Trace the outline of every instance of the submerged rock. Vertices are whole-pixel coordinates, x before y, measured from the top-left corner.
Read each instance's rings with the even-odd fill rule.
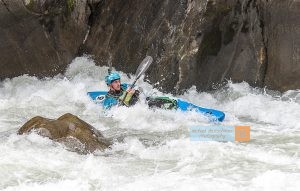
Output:
[[[27,122],[19,129],[18,134],[29,133],[34,130],[40,135],[62,143],[66,145],[70,149],[77,152],[82,153],[88,153],[96,151],[94,150],[99,150],[103,151],[103,150],[108,148],[111,144],[109,140],[103,137],[100,131],[96,129],[76,116],[68,113],[63,115],[56,120],[41,117],[37,116],[31,119]]]

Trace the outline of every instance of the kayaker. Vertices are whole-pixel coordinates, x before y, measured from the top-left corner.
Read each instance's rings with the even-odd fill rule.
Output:
[[[122,105],[131,106],[135,104],[138,101],[139,97],[139,91],[134,89],[131,89],[129,85],[125,83],[121,83],[121,79],[120,75],[116,72],[111,72],[110,74],[105,77],[105,81],[108,86],[109,86],[109,90],[103,102],[103,106],[107,109],[115,105]]]
[[[105,77],[106,84],[109,86],[109,90],[105,97],[104,102],[103,100],[103,105],[105,109],[108,109],[115,105],[122,105],[131,106],[135,104],[139,99],[139,95],[140,93],[139,91],[134,89],[130,89],[129,85],[125,83],[121,83],[120,75],[116,72],[111,72],[110,74]],[[177,109],[177,105],[176,100],[171,98],[165,97],[147,97],[146,99],[149,107],[154,108],[152,107],[167,109]],[[125,94],[126,98],[124,99]]]

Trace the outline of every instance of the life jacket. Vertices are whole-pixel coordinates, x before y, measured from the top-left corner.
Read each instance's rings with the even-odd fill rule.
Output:
[[[137,90],[135,90],[135,92],[132,96],[131,94],[130,100],[126,100],[129,102],[125,104],[122,101],[124,96],[125,96],[126,91],[129,86],[129,84],[121,84],[121,90],[117,92],[115,91],[110,91],[107,93],[103,102],[103,107],[106,109],[108,109],[115,105],[124,105],[129,106],[133,105],[138,101],[139,91]]]

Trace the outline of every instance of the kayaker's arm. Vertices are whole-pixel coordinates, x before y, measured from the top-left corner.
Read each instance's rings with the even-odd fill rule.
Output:
[[[124,91],[122,96],[119,97],[119,104],[121,105],[125,104],[123,105],[129,106],[134,105],[139,99],[139,91],[134,89],[131,89],[130,87],[125,91]]]
[[[103,104],[104,109],[109,109],[113,106],[116,105],[123,105],[130,106],[135,104],[138,100],[139,95],[139,91],[138,90],[130,89],[130,86],[131,85],[123,83],[125,84],[121,84],[121,88],[123,92],[121,95],[115,95],[108,93],[105,97]],[[125,94],[126,94],[126,98],[124,99]]]

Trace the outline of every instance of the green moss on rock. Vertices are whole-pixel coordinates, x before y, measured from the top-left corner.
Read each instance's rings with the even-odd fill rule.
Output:
[[[72,12],[75,6],[75,0],[67,0],[67,4],[68,12]]]

